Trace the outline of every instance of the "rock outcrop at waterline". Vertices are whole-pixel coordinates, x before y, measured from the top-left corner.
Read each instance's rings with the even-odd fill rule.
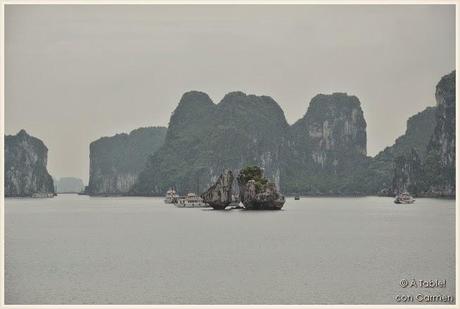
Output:
[[[21,130],[17,135],[11,135],[5,136],[5,153],[4,188],[6,197],[20,197],[43,196],[53,196],[54,192],[54,187],[53,180],[47,169],[47,156],[48,150],[44,143],[39,139],[29,135],[25,130]]]
[[[285,202],[284,196],[280,194],[274,183],[270,183],[267,178],[264,177],[262,169],[256,166],[248,167],[241,170],[237,178],[240,194],[240,199],[246,209],[251,210],[280,210],[283,206]]]
[[[205,203],[209,204],[212,208],[221,210],[228,206],[232,201],[232,187],[234,178],[232,171],[226,169],[219,177],[216,183],[209,188],[206,192],[201,195],[201,197]]]
[[[139,173],[145,166],[148,156],[154,153],[158,150],[163,143],[166,133],[166,128],[160,127],[148,127],[134,130],[127,134],[120,134],[110,137],[103,137],[95,141],[90,144],[90,173],[89,184],[85,191],[90,195],[119,195],[128,193],[131,188],[136,181]]]

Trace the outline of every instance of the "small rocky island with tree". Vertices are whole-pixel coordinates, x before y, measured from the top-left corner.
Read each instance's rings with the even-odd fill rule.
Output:
[[[263,170],[257,166],[251,166],[242,169],[239,174],[237,179],[240,193],[240,199],[246,209],[253,210],[280,210],[283,206],[285,202],[285,198],[278,190],[275,183],[269,181],[263,174]]]
[[[263,170],[257,166],[249,166],[240,170],[236,180],[238,185],[239,195],[239,199],[247,210],[280,210],[283,206],[285,202],[285,198],[279,191],[275,183],[269,181],[263,174]],[[201,195],[202,200],[216,210],[222,210],[231,204],[236,193],[233,190],[234,179],[233,172],[226,168],[223,173],[219,177],[216,183],[211,186],[208,190]]]

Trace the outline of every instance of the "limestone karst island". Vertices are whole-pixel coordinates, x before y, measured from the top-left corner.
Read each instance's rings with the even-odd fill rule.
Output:
[[[292,125],[288,124],[281,108],[271,97],[250,95],[240,92],[230,92],[216,105],[205,92],[193,91],[185,93],[171,116],[168,127],[146,127],[110,137],[103,137],[89,144],[90,163],[88,184],[85,188],[79,180],[63,180],[69,187],[63,191],[74,191],[91,196],[165,196],[169,202],[184,206],[195,205],[223,209],[228,206],[250,209],[282,209],[285,196],[353,196],[370,195],[393,196],[403,193],[416,197],[455,197],[455,71],[442,77],[434,88],[436,105],[428,107],[408,119],[406,132],[374,157],[367,156],[366,120],[358,97],[344,93],[319,94],[312,98],[305,115]],[[42,141],[22,129],[18,134],[5,136],[5,197],[53,197],[57,192],[57,179],[53,179],[46,169],[48,149]]]
[[[4,199],[0,211],[4,257],[2,302],[8,307],[90,306],[120,307],[183,306],[271,306],[398,305],[451,305],[458,304],[458,254],[456,183],[456,25],[460,15],[460,0],[445,0],[440,4],[411,0],[411,5],[364,0],[358,5],[300,1],[290,4],[236,3],[220,5],[214,0],[198,4],[143,1],[129,5],[110,0],[101,5],[83,5],[65,0],[70,5],[34,5],[35,1],[8,0],[4,7],[4,82]]]

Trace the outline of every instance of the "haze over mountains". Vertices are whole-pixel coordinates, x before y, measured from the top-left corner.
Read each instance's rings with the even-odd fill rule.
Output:
[[[53,178],[55,191],[57,193],[79,193],[83,191],[85,187],[83,182],[81,179],[73,177],[62,177],[58,178]]]
[[[192,91],[185,93],[171,117],[168,128],[154,127],[136,129],[129,134],[118,134],[112,137],[104,137],[90,144],[90,181],[85,193],[92,195],[143,195],[162,196],[167,189],[173,187],[183,194],[190,192],[202,192],[215,182],[224,169],[230,169],[237,173],[239,169],[249,165],[256,165],[263,168],[266,176],[286,194],[325,195],[360,195],[375,194],[392,195],[406,190],[418,196],[455,196],[455,71],[442,78],[436,87],[436,107],[429,107],[408,119],[406,133],[374,157],[367,156],[367,124],[358,97],[344,93],[320,94],[312,99],[304,116],[292,125],[288,124],[281,108],[271,97],[250,95],[240,92],[230,92],[216,105],[204,92]],[[46,147],[35,150],[35,140],[22,131],[18,135],[6,137],[6,153],[22,151],[30,157],[34,157],[34,151],[43,159],[35,161],[36,165],[24,155],[6,156],[5,185],[7,195],[28,195],[32,190],[46,191],[47,176],[46,167]],[[28,170],[40,171],[37,176]],[[32,188],[24,191],[23,187]]]
[[[9,6],[5,8],[5,94],[5,134],[15,134],[22,129],[43,140],[49,148],[48,169],[52,175],[81,177],[87,185],[89,163],[88,144],[102,136],[109,136],[147,126],[167,126],[171,114],[183,94],[191,89],[206,92],[216,104],[229,92],[238,90],[248,94],[269,95],[280,104],[290,126],[305,114],[310,99],[319,93],[347,92],[360,98],[367,123],[367,153],[372,156],[393,143],[396,138],[404,133],[406,119],[430,105],[434,105],[433,90],[440,77],[455,68],[455,5],[383,5],[258,5],[205,5],[113,6],[108,10],[103,6]]]
[[[428,143],[440,145],[443,138],[452,143],[455,126],[452,121],[445,123],[446,116],[439,115],[442,110],[455,111],[455,71],[441,80],[436,89],[437,107],[429,107],[408,119],[406,133],[395,141],[394,145],[386,148],[373,158],[367,155],[366,121],[358,98],[345,93],[319,94],[312,99],[305,115],[290,127],[279,104],[270,97],[250,95],[239,92],[228,93],[218,104],[214,104],[206,93],[195,91],[185,93],[171,117],[164,144],[148,158],[146,165],[132,187],[124,190],[122,194],[145,195],[163,195],[168,188],[174,187],[183,192],[202,192],[212,184],[226,167],[235,171],[247,165],[257,165],[263,167],[267,177],[277,184],[286,194],[329,195],[391,194],[408,189],[409,183],[395,184],[395,160],[415,152],[422,160],[428,153]],[[414,192],[420,195],[454,195],[452,188],[434,189],[428,180]],[[434,131],[439,126],[450,132],[443,135]],[[452,157],[453,145],[448,152]],[[451,172],[452,166],[446,168]]]
[[[166,128],[162,127],[148,127],[134,130],[127,134],[118,134],[112,137],[103,137],[95,141],[90,144],[90,178],[87,193],[95,195],[102,194],[122,194],[128,192],[135,182],[139,173],[144,167],[149,155],[156,152],[163,143],[166,133]]]

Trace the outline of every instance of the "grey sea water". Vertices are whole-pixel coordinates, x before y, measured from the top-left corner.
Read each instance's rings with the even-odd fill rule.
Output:
[[[10,304],[278,304],[396,304],[396,295],[455,295],[455,202],[451,200],[420,199],[413,205],[395,205],[390,198],[371,197],[355,198],[303,198],[299,201],[288,199],[282,211],[216,211],[205,209],[183,209],[164,204],[161,198],[122,197],[118,198],[93,198],[75,195],[61,195],[52,199],[5,199],[5,303]],[[403,280],[446,280],[446,288],[402,288],[399,283]]]

